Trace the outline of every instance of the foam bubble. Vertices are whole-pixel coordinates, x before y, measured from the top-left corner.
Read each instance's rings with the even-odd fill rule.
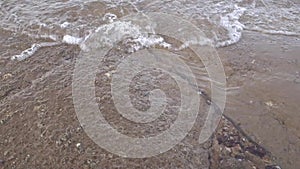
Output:
[[[103,18],[104,21],[108,21],[110,23],[114,22],[118,17],[114,14],[110,13],[106,13]]]
[[[61,24],[60,27],[62,28],[66,28],[72,23],[67,22],[65,22]]]
[[[203,46],[208,45],[212,45],[212,40],[207,38],[203,38],[205,39],[197,40],[190,40],[183,43],[180,47],[175,49],[176,50],[182,50],[187,48],[191,46],[192,45],[199,45]]]
[[[158,35],[155,35],[155,33],[150,25],[147,26],[143,29],[137,25],[134,24],[130,21],[115,21],[108,24],[103,25],[97,28],[95,32],[101,32],[102,34],[101,38],[99,41],[99,43],[112,47],[117,43],[123,40],[125,40],[124,42],[126,43],[128,48],[127,51],[131,53],[142,49],[145,48],[154,47],[152,46],[158,45],[164,48],[169,48],[172,46],[171,45],[165,42],[164,38]],[[84,45],[80,45],[82,49],[87,50]],[[151,32],[151,34],[148,33]]]
[[[274,30],[266,29],[268,30],[255,26],[253,27],[245,27],[246,30],[255,31],[267,34],[275,35],[279,35],[294,36],[300,36],[300,33],[287,31],[279,30]]]
[[[139,36],[138,38],[132,39],[130,39],[126,42],[129,43],[130,43],[130,47],[128,48],[128,52],[131,53],[135,52],[136,51],[140,50],[144,48],[148,48],[153,47],[157,45],[164,48],[171,48],[171,44],[167,43],[161,36],[155,35],[150,35],[148,36]]]
[[[21,61],[33,55],[41,46],[38,44],[33,44],[31,47],[23,51],[20,55],[16,55],[11,57],[12,60],[16,60]]]
[[[48,47],[53,46],[61,44],[57,42],[45,42],[43,43],[38,44],[36,43],[34,44],[29,48],[21,52],[21,54],[17,55],[11,57],[11,60],[15,60],[22,61],[30,57],[35,54],[38,50],[39,49],[42,47]]]
[[[66,35],[64,36],[62,41],[65,43],[75,45],[79,45],[82,41],[83,43],[84,38],[80,38],[71,36],[70,35]]]
[[[242,30],[243,30],[245,26],[241,23],[239,21],[240,17],[243,15],[246,10],[246,8],[238,7],[240,6],[235,5],[235,10],[232,12],[221,17],[220,24],[223,27],[228,31],[228,34],[229,40],[219,42],[215,45],[218,47],[222,47],[230,45],[238,42],[240,39],[242,35]]]

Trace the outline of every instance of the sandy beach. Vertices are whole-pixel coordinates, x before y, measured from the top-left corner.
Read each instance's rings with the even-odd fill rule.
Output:
[[[13,61],[9,58],[30,47],[32,43],[37,43],[46,39],[39,40],[1,30],[0,63],[0,168],[120,168],[206,168],[215,169],[250,168],[275,169],[277,165],[284,169],[297,169],[300,164],[298,159],[300,155],[299,114],[300,86],[299,37],[263,34],[259,32],[244,31],[241,41],[236,44],[226,47],[217,49],[225,69],[227,80],[227,100],[224,115],[217,130],[209,141],[199,146],[197,140],[202,123],[200,118],[184,141],[167,152],[156,157],[141,159],[128,159],[119,157],[108,152],[98,146],[86,135],[77,119],[72,99],[72,75],[76,59],[80,52],[80,48],[76,45],[63,44],[39,49],[34,55],[22,61]],[[109,95],[101,98],[107,112],[113,111],[113,103],[109,101]],[[107,79],[100,77],[99,91],[106,90]]]

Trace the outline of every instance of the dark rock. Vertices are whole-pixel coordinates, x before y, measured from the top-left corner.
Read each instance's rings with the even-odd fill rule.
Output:
[[[0,159],[0,166],[3,165],[4,165],[5,161]]]
[[[258,146],[249,146],[251,147],[247,147],[246,150],[247,151],[255,155],[260,157],[260,158],[264,157],[267,153],[266,150],[265,150],[262,148]]]
[[[223,144],[227,147],[233,147],[239,144],[240,144],[239,139],[235,137],[229,136],[219,135],[218,134],[217,139],[219,143],[219,144]]]
[[[234,156],[234,158],[242,160],[246,158],[245,157],[243,154],[238,154]]]
[[[269,165],[264,168],[266,169],[281,169],[281,167],[276,165]]]

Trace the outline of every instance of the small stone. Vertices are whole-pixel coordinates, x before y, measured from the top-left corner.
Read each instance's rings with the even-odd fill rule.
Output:
[[[82,128],[81,127],[77,127],[76,130],[76,132],[81,132],[82,130]]]
[[[6,160],[8,161],[13,160],[15,158],[13,155],[11,156]]]
[[[46,135],[46,130],[45,130],[41,133],[40,137],[44,137],[45,133]]]
[[[231,149],[227,147],[225,147],[225,150],[229,152],[231,152]]]
[[[96,162],[92,161],[94,160],[88,159],[86,162],[87,165],[88,163],[88,167],[91,168],[95,168],[96,166]]]
[[[0,165],[3,165],[5,161],[0,159]]]
[[[58,146],[62,145],[62,141],[60,139],[56,141],[56,145]]]
[[[41,129],[42,128],[44,127],[44,124],[40,123],[39,124],[38,122],[37,127]]]
[[[84,149],[81,143],[77,143],[76,145],[78,152],[82,153],[84,150]]]
[[[8,73],[4,75],[3,74],[3,79],[6,80],[12,77],[13,75],[9,73]]]
[[[245,158],[246,157],[242,154],[238,154],[233,157],[239,160],[239,161],[243,161]]]
[[[266,169],[281,169],[281,167],[276,165],[269,165],[264,168]]]
[[[247,149],[244,149],[255,156],[262,158],[267,154],[266,150],[261,147],[257,146],[253,145],[255,146],[250,146],[245,148]]]
[[[40,108],[40,106],[34,106],[33,111],[34,112],[38,111]]]
[[[105,73],[105,77],[106,75],[109,79],[111,76],[111,74],[109,73]]]
[[[225,126],[224,128],[223,126],[223,131],[229,131],[229,128]]]
[[[29,161],[31,156],[28,154],[25,159],[26,163],[27,162]]]

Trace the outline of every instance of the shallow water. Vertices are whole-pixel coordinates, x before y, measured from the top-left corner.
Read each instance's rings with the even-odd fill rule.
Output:
[[[55,0],[29,1],[5,0],[0,2],[0,26],[4,29],[37,37],[46,37],[58,41],[62,41],[64,36],[67,35],[78,38],[83,38],[107,22],[110,13],[121,17],[131,13],[140,12],[163,12],[180,16],[193,21],[201,29],[214,41],[217,46],[226,46],[238,42],[242,34],[243,29],[260,31],[266,33],[300,36],[300,27],[299,23],[300,7],[299,3],[287,0],[281,0],[277,1],[269,0],[230,0],[226,1],[216,0],[195,0],[189,1],[177,0],[173,1],[165,0],[164,1],[158,0],[133,0],[129,1],[117,0],[106,0],[102,1],[90,0],[86,1],[74,0]]]
[[[300,74],[298,69],[290,66],[295,63],[295,67],[297,67],[296,47],[290,54],[282,52],[291,50],[291,44],[299,44],[299,38],[291,43],[285,42],[281,39],[271,39],[271,45],[274,41],[275,46],[270,51],[265,50],[273,45],[265,46],[270,42],[267,40],[259,45],[254,45],[250,51],[249,47],[262,39],[269,39],[265,37],[251,39],[252,35],[248,35],[248,39],[240,45],[240,49],[236,50],[236,46],[221,48],[229,45],[238,43],[243,35],[243,30],[257,31],[266,34],[275,34],[299,37],[300,33],[300,1],[282,0],[277,1],[269,0],[230,0],[226,1],[216,0],[168,1],[152,0],[112,1],[106,0],[102,1],[90,0],[86,1],[74,0],[54,0],[30,1],[4,0],[0,3],[0,28],[19,35],[24,34],[34,39],[18,43],[27,47],[19,47],[23,50],[11,59],[23,60],[31,56],[42,47],[58,45],[62,43],[73,44],[80,44],[85,41],[89,34],[97,31],[114,30],[118,35],[128,34],[134,38],[125,42],[138,44],[130,47],[128,53],[157,44],[167,49],[171,46],[159,36],[146,36],[141,33],[136,26],[117,19],[136,12],[163,12],[180,16],[191,21],[198,27],[203,30],[216,47],[220,47],[220,56],[229,51],[228,57],[232,58],[230,67],[234,70],[229,88],[229,101],[228,112],[234,116],[236,121],[241,122],[246,131],[259,141],[286,162],[289,156],[299,155],[300,150],[296,149],[299,144],[298,140],[293,138],[286,139],[280,136],[290,137],[294,135],[298,137],[299,125],[297,125],[297,113],[299,109],[296,105],[297,92],[299,88],[296,84],[295,74]],[[282,82],[278,84],[271,80],[266,80],[276,77],[276,73],[285,75],[279,76]],[[276,91],[283,91],[281,87],[293,84],[291,88],[285,87],[286,91],[278,96]],[[268,106],[276,103],[287,102],[285,106],[277,107]],[[278,70],[278,65],[287,62],[289,58],[291,63],[283,64],[284,70]],[[35,60],[48,60],[44,58],[50,55],[45,53]],[[243,107],[250,97],[249,103],[254,105],[248,109]],[[277,124],[275,120],[269,120],[274,117],[279,121],[284,121],[286,125]],[[284,145],[289,145],[294,152],[286,152]],[[270,132],[276,127],[280,129],[277,134]],[[20,52],[11,45],[11,53]],[[207,82],[204,75],[200,74],[199,79]],[[194,64],[192,68],[203,69],[198,64]],[[260,118],[261,114],[268,114],[267,118]],[[261,129],[266,123],[269,129]],[[290,76],[292,80],[282,80]],[[257,117],[253,117],[252,112],[257,113]],[[24,71],[30,69],[24,65]],[[293,141],[298,144],[285,143]],[[275,86],[270,89],[270,83]],[[292,163],[297,158],[291,158]],[[281,56],[275,56],[278,52]],[[267,93],[271,96],[263,96]],[[16,41],[23,39],[19,37]],[[122,33],[123,28],[127,29]],[[208,87],[204,84],[203,88]]]

